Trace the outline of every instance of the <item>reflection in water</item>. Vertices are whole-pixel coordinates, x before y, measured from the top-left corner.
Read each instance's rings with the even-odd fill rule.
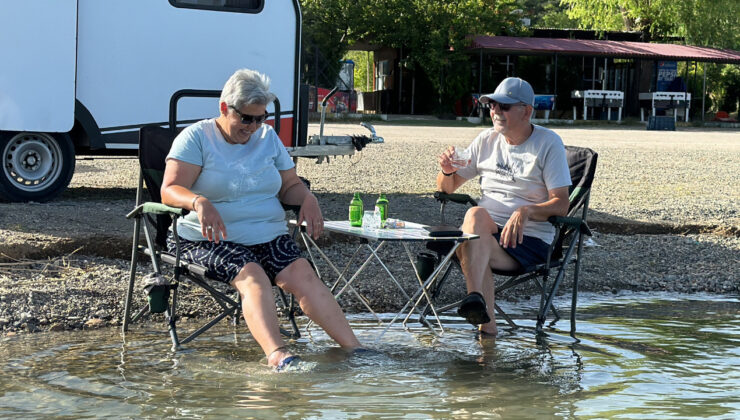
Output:
[[[579,312],[579,343],[574,343],[564,332],[537,339],[528,328],[501,333],[497,340],[477,339],[471,328],[454,317],[445,318],[450,329],[440,338],[415,325],[408,332],[394,326],[370,352],[352,355],[333,347],[331,340],[316,329],[291,345],[304,358],[299,371],[278,374],[269,369],[257,345],[245,330],[224,325],[180,351],[170,352],[167,334],[154,326],[136,329],[123,343],[117,330],[35,334],[5,338],[0,340],[0,417],[81,417],[86,416],[199,418],[203,417],[312,418],[382,417],[451,418],[584,418],[597,417],[730,418],[740,416],[740,375],[735,368],[740,360],[740,317],[736,298],[632,295],[592,296],[582,300]],[[363,342],[372,343],[380,328],[369,318],[357,317],[351,321]],[[524,324],[534,317],[511,305]]]

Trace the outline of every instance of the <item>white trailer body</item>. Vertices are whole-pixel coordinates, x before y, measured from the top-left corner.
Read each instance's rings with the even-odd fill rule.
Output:
[[[42,201],[52,198],[66,188],[74,170],[75,155],[135,154],[138,147],[138,128],[150,124],[167,125],[171,97],[180,89],[221,90],[228,77],[238,68],[251,68],[267,74],[272,80],[272,88],[280,102],[280,137],[288,148],[305,143],[305,131],[298,128],[301,17],[297,0],[8,0],[0,4],[0,53],[4,64],[0,70],[0,150],[3,154],[0,175],[0,199],[16,201]],[[186,123],[218,115],[218,100],[214,98],[183,98],[178,106],[178,121]],[[30,23],[39,30],[28,30]]]

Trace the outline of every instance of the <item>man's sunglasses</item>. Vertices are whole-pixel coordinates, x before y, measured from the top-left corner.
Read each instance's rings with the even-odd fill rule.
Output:
[[[265,114],[256,116],[254,115],[244,114],[239,111],[236,107],[229,105],[229,107],[233,109],[239,116],[242,124],[247,125],[254,123],[260,125],[266,120],[268,115],[266,111]]]
[[[508,111],[514,106],[523,106],[527,104],[521,103],[509,104],[501,103],[494,101],[490,101],[484,105],[487,108],[492,109],[497,105],[498,105],[501,111]]]

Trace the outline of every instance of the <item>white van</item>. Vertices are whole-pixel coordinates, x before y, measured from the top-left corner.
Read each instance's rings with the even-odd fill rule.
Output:
[[[45,201],[61,193],[69,183],[74,171],[76,155],[136,155],[139,129],[142,125],[167,123],[171,100],[176,92],[186,89],[219,91],[229,76],[238,68],[251,68],[271,76],[273,90],[279,99],[280,139],[297,156],[316,155],[293,148],[306,144],[306,113],[298,115],[301,41],[301,15],[297,0],[5,0],[0,5],[0,54],[4,63],[0,70],[0,149],[2,160],[0,175],[0,199],[12,201]],[[177,108],[177,121],[186,123],[213,116],[218,111],[217,98],[182,98]]]

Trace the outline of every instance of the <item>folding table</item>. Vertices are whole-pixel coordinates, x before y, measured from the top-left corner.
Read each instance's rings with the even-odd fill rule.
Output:
[[[411,222],[405,222],[405,228],[390,229],[384,228],[380,229],[363,227],[352,227],[348,221],[326,221],[323,229],[327,231],[360,238],[361,242],[346,265],[341,272],[331,260],[305,231],[301,228],[301,237],[307,250],[309,257],[316,267],[313,248],[333,270],[337,276],[331,287],[332,292],[337,298],[348,289],[358,297],[364,306],[380,320],[368,303],[351,285],[374,258],[387,273],[389,277],[407,300],[406,304],[387,325],[378,338],[378,340],[402,314],[410,307],[409,313],[403,321],[404,326],[415,309],[418,313],[417,307],[420,301],[425,298],[435,317],[440,330],[443,331],[442,324],[429,296],[427,290],[428,286],[434,281],[450,261],[459,245],[466,241],[479,238],[478,235],[464,233],[460,236],[446,237],[434,237],[430,236],[424,225]],[[378,252],[387,242],[398,242],[402,244],[419,282],[419,287],[413,295],[408,294],[388,268],[387,264],[380,257]],[[426,242],[429,241],[450,241],[454,243],[450,250],[425,280],[421,278],[409,246],[409,242]],[[369,250],[369,255],[353,275],[348,280],[346,273],[352,263],[363,248]],[[436,333],[433,326],[422,316],[426,326]],[[343,285],[340,290],[336,290],[342,281]]]

